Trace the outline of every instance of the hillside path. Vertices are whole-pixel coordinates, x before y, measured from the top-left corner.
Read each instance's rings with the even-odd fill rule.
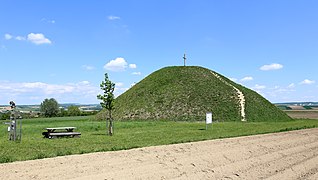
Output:
[[[123,151],[86,154],[45,159],[5,164],[0,164],[0,179],[13,180],[21,179],[26,180],[30,179],[34,180],[57,179],[81,179],[85,180],[90,179],[98,180],[113,179],[149,179],[153,180],[162,179],[270,179],[318,179],[318,128],[279,133],[268,134],[216,140],[161,146],[141,148]]]
[[[211,71],[212,74],[218,79],[222,82],[226,84],[228,86],[232,87],[237,93],[237,94],[239,101],[240,109],[241,119],[242,117],[241,121],[246,121],[245,108],[245,97],[242,91],[241,91],[237,88],[231,84],[227,82],[223,79],[217,74]]]

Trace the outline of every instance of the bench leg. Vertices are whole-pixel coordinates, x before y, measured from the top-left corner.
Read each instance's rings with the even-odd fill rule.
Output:
[[[51,139],[54,139],[58,137],[56,136],[51,136],[51,135],[47,138]]]

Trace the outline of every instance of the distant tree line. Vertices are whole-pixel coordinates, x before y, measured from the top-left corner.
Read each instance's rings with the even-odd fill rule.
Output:
[[[75,116],[85,116],[94,115],[98,113],[98,111],[81,111],[78,106],[72,105],[67,107],[67,109],[63,108],[60,108],[58,102],[53,98],[49,99],[46,99],[41,103],[40,108],[41,115],[45,117],[56,117]]]
[[[0,113],[0,120],[6,120],[10,118],[10,114],[12,113],[9,112],[5,112],[7,113]]]
[[[76,116],[85,116],[94,115],[98,113],[100,111],[81,111],[78,106],[72,105],[67,107],[67,109],[66,109],[62,107],[60,109],[58,102],[53,98],[49,99],[46,99],[41,103],[40,108],[40,112],[36,112],[20,113],[21,117],[25,119],[31,118],[44,117],[57,117]],[[10,111],[6,112],[0,113],[0,120],[8,120],[10,117],[11,112]]]

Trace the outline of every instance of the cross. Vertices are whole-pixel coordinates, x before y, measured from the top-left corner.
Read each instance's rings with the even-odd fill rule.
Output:
[[[184,66],[186,66],[186,58],[187,60],[186,55],[185,53],[183,57],[184,61]]]

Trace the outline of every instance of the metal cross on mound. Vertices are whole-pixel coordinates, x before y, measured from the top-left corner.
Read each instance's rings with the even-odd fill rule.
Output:
[[[186,66],[186,58],[187,60],[185,52],[183,57],[184,61],[184,66]]]

